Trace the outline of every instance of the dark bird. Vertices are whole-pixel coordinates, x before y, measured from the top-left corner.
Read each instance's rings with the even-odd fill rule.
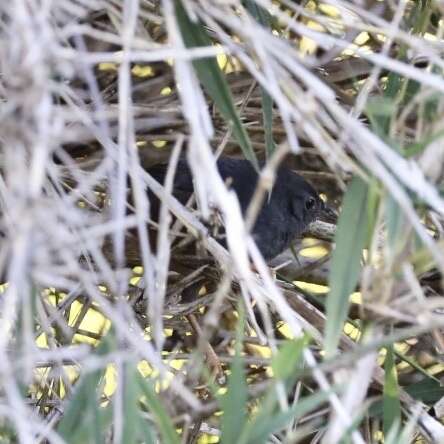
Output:
[[[270,260],[290,246],[291,242],[305,231],[310,223],[319,218],[330,219],[334,217],[333,211],[325,205],[314,188],[301,176],[288,168],[282,166],[277,170],[276,179],[270,194],[266,196],[252,230],[252,234],[259,249],[266,260]],[[222,156],[217,162],[217,167],[221,176],[235,192],[244,215],[254,194],[259,175],[249,161],[242,159],[236,159]],[[188,164],[185,160],[180,160],[177,166],[174,179],[173,194],[184,205],[189,199],[194,191],[192,177]],[[167,165],[157,165],[147,170],[159,183],[163,183],[167,169]],[[159,202],[150,192],[150,199],[153,207],[152,218],[156,220]],[[224,245],[224,239],[219,240]]]

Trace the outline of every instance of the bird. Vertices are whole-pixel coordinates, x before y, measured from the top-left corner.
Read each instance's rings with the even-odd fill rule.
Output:
[[[253,237],[259,250],[266,261],[270,261],[290,246],[293,240],[301,235],[306,230],[310,223],[320,218],[330,221],[336,217],[334,210],[326,205],[312,185],[300,175],[282,164],[277,170],[274,184],[269,194],[264,200],[251,231]],[[259,174],[249,160],[222,156],[217,160],[216,165],[219,173],[222,178],[237,195],[242,213],[245,214],[252,199],[259,179]],[[172,193],[182,204],[187,204],[194,191],[192,173],[186,160],[182,157],[178,162],[175,172]],[[146,171],[162,185],[166,175],[167,167],[166,163],[149,167]],[[149,192],[152,219],[156,220],[160,203],[153,193]],[[217,238],[222,245],[226,246],[224,236]]]

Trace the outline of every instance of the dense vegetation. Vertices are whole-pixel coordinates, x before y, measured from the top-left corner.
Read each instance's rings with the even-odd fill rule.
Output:
[[[443,2],[438,0],[392,1],[364,0],[230,0],[16,0],[0,3],[0,208],[0,270],[3,284],[0,299],[0,441],[31,443],[196,443],[377,443],[444,442],[442,387],[444,231]],[[238,205],[215,169],[214,158],[221,154],[266,161],[259,184],[261,194],[269,191],[276,168],[281,162],[303,174],[340,214],[337,225],[318,222],[271,264],[265,264],[241,218]],[[169,160],[172,170],[180,155],[187,156],[193,168],[196,196],[187,208],[170,197],[170,186],[160,187],[145,170],[152,165]],[[150,244],[148,188],[164,199],[156,245]],[[215,218],[225,223],[229,252],[210,236]]]

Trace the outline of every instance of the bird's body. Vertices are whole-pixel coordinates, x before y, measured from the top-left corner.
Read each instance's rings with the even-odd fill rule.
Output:
[[[293,239],[301,234],[313,220],[326,208],[314,188],[302,177],[289,169],[281,166],[277,172],[275,183],[269,196],[267,195],[254,225],[252,232],[257,245],[265,259],[269,260],[276,256],[288,247]],[[221,176],[235,192],[239,200],[241,210],[245,214],[254,194],[259,175],[248,160],[221,157],[217,162],[217,167]],[[176,198],[185,204],[189,199],[194,191],[192,176],[186,160],[180,160],[177,166],[174,180],[173,193]],[[149,169],[148,171],[158,182],[163,183],[166,172],[166,165],[159,165]]]

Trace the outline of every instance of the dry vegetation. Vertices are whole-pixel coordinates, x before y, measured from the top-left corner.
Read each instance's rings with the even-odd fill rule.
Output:
[[[442,376],[443,337],[444,203],[443,1],[438,0],[392,1],[189,0],[5,0],[0,3],[0,234],[0,271],[3,283],[0,299],[0,442],[47,443],[181,443],[377,443],[444,442]],[[337,225],[314,224],[304,238],[270,265],[264,262],[243,223],[237,201],[216,172],[214,157],[221,154],[268,160],[260,181],[264,194],[281,159],[304,175],[341,214]],[[179,155],[187,155],[193,169],[197,205],[182,206],[145,171],[148,166],[170,159],[171,172]],[[155,250],[150,244],[148,187],[164,201]],[[226,226],[229,252],[210,236],[215,207]],[[191,252],[187,246],[193,238],[199,243]]]

